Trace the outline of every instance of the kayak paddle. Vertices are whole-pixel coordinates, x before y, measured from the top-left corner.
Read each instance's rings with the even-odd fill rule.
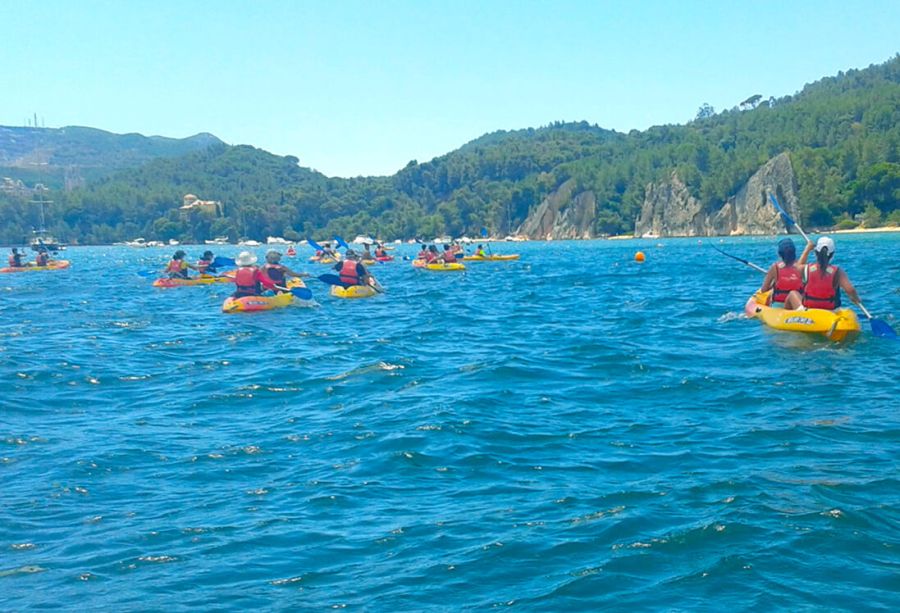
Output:
[[[233,267],[237,265],[234,259],[220,256],[216,256],[211,264],[214,268],[218,268]]]
[[[788,215],[786,211],[782,208],[773,194],[769,193],[770,200],[775,207],[782,216],[786,224],[789,226],[793,225],[808,243],[810,239],[800,226]]]
[[[714,245],[710,243],[712,247],[722,254],[728,257],[738,261],[766,275],[767,271],[761,267],[749,261],[725,252],[718,248]]]
[[[307,243],[313,248],[318,251],[320,251],[324,252],[324,249],[317,243],[313,240],[311,239],[307,239]]]
[[[886,321],[879,319],[873,317],[861,302],[858,305],[868,319],[873,335],[879,337],[897,339],[898,337],[896,332]]]
[[[312,291],[306,287],[296,287],[292,288],[280,287],[276,286],[280,290],[288,291],[292,294],[299,299],[304,300],[311,300],[313,297]]]
[[[338,236],[335,236],[334,239],[338,244],[340,246],[345,249],[351,249],[351,247],[344,241],[342,237]]]

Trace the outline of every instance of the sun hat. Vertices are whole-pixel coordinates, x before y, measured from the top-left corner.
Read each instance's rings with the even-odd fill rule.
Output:
[[[255,264],[257,261],[257,257],[253,254],[247,251],[244,251],[239,254],[235,261],[238,266],[249,266]]]

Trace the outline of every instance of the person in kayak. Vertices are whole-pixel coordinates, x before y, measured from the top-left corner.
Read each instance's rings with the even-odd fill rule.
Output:
[[[214,258],[213,252],[206,250],[196,264],[196,268],[201,275],[215,275],[218,271],[217,267],[213,264]]]
[[[375,257],[378,258],[384,258],[388,257],[388,253],[387,252],[382,244],[378,244],[376,247],[375,252]]]
[[[460,258],[464,256],[464,249],[458,241],[454,241],[451,246],[451,250],[453,254],[456,258]]]
[[[331,247],[330,243],[324,243],[323,248],[322,258],[332,258],[336,260],[341,260],[340,255],[335,251]]]
[[[831,264],[835,251],[834,241],[828,237],[820,237],[815,245],[816,263],[806,265],[803,269],[803,292],[795,290],[789,293],[784,304],[785,309],[792,310],[810,308],[832,310],[841,308],[841,290],[845,291],[853,303],[859,305],[860,301],[858,294],[845,271],[837,266]]]
[[[376,282],[366,268],[360,261],[360,255],[351,249],[347,249],[345,261],[335,264],[334,269],[339,272],[340,281],[348,286],[361,285],[363,286],[370,285],[374,286]]]
[[[782,261],[774,263],[767,272],[759,291],[761,293],[773,290],[768,303],[784,303],[790,291],[799,291],[803,288],[802,269],[806,264],[808,257],[814,246],[813,241],[808,241],[798,261],[796,257],[796,248],[792,239],[785,238],[778,242],[778,254]]]
[[[420,252],[417,254],[416,259],[421,260],[427,260],[428,256],[428,250],[426,246],[427,245],[421,244],[420,247]]]
[[[171,278],[178,278],[185,279],[189,278],[188,269],[192,269],[197,270],[197,267],[186,262],[184,260],[186,253],[182,250],[177,250],[166,267],[165,272]]]
[[[487,253],[485,252],[484,248],[480,243],[477,247],[475,254],[478,257],[487,258],[489,257]]]
[[[287,277],[305,278],[311,276],[307,273],[298,273],[281,264],[280,261],[282,254],[275,250],[269,250],[266,255],[266,262],[261,269],[263,273],[279,287],[277,291],[281,293],[288,291],[286,287]]]
[[[50,259],[48,252],[44,248],[43,250],[38,251],[35,258],[35,266],[40,267],[44,267],[48,266]]]
[[[425,259],[427,263],[435,263],[439,259],[439,255],[437,249],[435,245],[431,245],[428,249],[427,254]]]
[[[8,259],[8,263],[9,267],[22,268],[26,266],[22,261],[23,254],[19,252],[17,248],[13,247],[10,255]]]
[[[367,243],[363,243],[363,251],[361,255],[361,260],[375,260],[370,250],[370,245]]]
[[[443,262],[447,264],[452,264],[456,263],[456,257],[450,245],[444,245],[444,250],[440,257]]]
[[[236,291],[231,295],[236,298],[261,295],[264,287],[273,291],[279,289],[276,285],[259,267],[255,266],[258,258],[250,252],[244,251],[239,254],[235,261],[238,267],[233,280],[236,286]]]

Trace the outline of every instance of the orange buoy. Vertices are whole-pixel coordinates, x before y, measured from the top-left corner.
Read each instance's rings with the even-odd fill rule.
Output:
[[[635,253],[635,261],[641,263],[645,261],[645,255],[643,252],[639,251]]]

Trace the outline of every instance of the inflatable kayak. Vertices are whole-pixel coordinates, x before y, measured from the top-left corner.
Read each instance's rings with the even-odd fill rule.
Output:
[[[761,293],[757,292],[748,301],[745,307],[745,313],[748,318],[756,318],[769,327],[779,330],[803,332],[823,335],[830,340],[837,342],[853,340],[861,331],[861,325],[855,313],[850,309],[840,309],[833,311],[822,309],[790,310],[766,305],[770,292]]]
[[[265,311],[287,307],[299,301],[291,292],[286,292],[272,295],[254,296],[247,296],[236,298],[229,296],[224,302],[222,306],[222,311],[226,313],[249,312]],[[298,279],[292,279],[287,285],[288,288],[294,288],[305,287],[304,283]]]
[[[217,283],[228,283],[233,282],[234,271],[230,271],[230,274],[225,272],[222,276],[208,275],[202,275],[186,279],[182,278],[161,278],[157,279],[153,282],[153,286],[164,288],[200,285],[207,285]]]
[[[0,268],[0,273],[34,272],[58,270],[67,268],[70,266],[70,262],[66,260],[55,260],[49,262],[47,266],[8,267]]]
[[[518,260],[521,256],[518,254],[510,254],[508,255],[492,255],[482,256],[476,255],[466,256],[462,259],[465,261],[507,261]]]
[[[427,270],[434,271],[441,271],[445,272],[454,271],[465,271],[465,265],[460,263],[434,263],[432,264],[426,264],[425,267]]]
[[[373,287],[364,285],[357,285],[346,288],[332,285],[330,292],[331,296],[338,298],[349,299],[372,297],[378,293]]]

